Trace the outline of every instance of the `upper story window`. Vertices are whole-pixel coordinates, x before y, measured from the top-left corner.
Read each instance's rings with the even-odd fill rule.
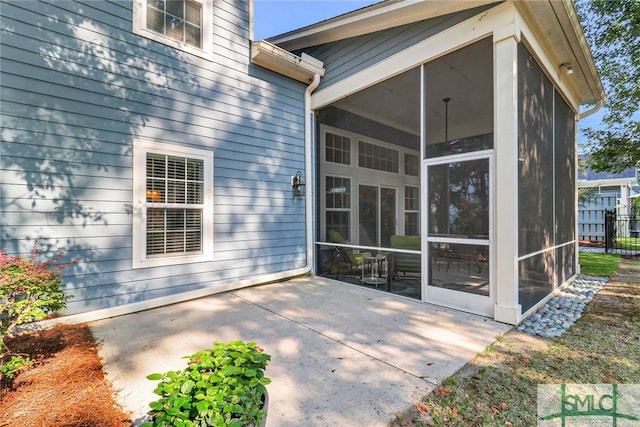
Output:
[[[212,172],[213,156],[211,152],[139,141],[134,145],[134,205],[137,209],[134,218],[134,240],[133,249],[134,267],[169,265],[212,260],[213,237],[212,197]]]
[[[212,47],[213,19],[212,0],[134,0],[133,19],[133,29],[135,33],[197,55],[206,57],[212,53]]]

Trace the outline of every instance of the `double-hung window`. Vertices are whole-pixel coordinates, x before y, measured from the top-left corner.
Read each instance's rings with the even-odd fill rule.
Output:
[[[133,15],[133,29],[134,33],[200,56],[208,57],[212,51],[213,17],[212,0],[134,0]]]
[[[326,231],[338,231],[346,241],[350,241],[351,197],[351,179],[342,177],[332,176],[326,176],[325,181],[326,194],[325,195],[325,207],[326,205],[325,219]],[[327,233],[327,240],[329,238]]]
[[[136,141],[134,148],[134,220],[133,261],[134,267],[170,265],[213,260],[213,197],[212,184],[213,154],[209,151],[186,148],[140,141]]]

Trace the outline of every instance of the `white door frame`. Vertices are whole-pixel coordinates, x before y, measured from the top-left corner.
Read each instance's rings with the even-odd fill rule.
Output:
[[[429,194],[428,183],[428,167],[437,165],[474,160],[488,159],[489,163],[489,234],[488,239],[476,239],[441,237],[429,237],[428,208],[427,198],[423,204],[422,217],[422,233],[424,243],[422,253],[422,289],[423,301],[482,315],[492,317],[494,313],[494,289],[495,285],[493,264],[494,264],[493,226],[494,222],[493,196],[494,188],[493,184],[494,178],[494,149],[440,157],[423,160],[423,166],[422,170],[424,187],[423,195]],[[431,286],[428,285],[429,271],[429,242],[486,245],[489,249],[489,295],[485,296]]]

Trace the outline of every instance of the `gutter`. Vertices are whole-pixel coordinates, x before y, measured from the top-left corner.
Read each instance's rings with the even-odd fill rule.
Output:
[[[596,113],[602,108],[604,100],[604,94],[601,94],[601,99],[596,102],[595,106],[590,109],[583,112],[578,115],[578,120],[581,120]]]
[[[323,62],[318,60],[307,54],[303,53],[299,56],[266,41],[262,40],[251,43],[251,61],[255,64],[275,72],[307,84],[313,81],[315,75],[323,76],[325,71]]]

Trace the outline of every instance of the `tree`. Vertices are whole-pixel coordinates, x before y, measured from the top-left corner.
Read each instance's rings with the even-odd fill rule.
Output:
[[[596,171],[622,172],[626,168],[640,165],[640,0],[577,0],[576,7],[581,20],[597,66],[601,75],[607,97],[602,129],[586,128],[582,131],[589,140],[587,151],[590,167]]]

